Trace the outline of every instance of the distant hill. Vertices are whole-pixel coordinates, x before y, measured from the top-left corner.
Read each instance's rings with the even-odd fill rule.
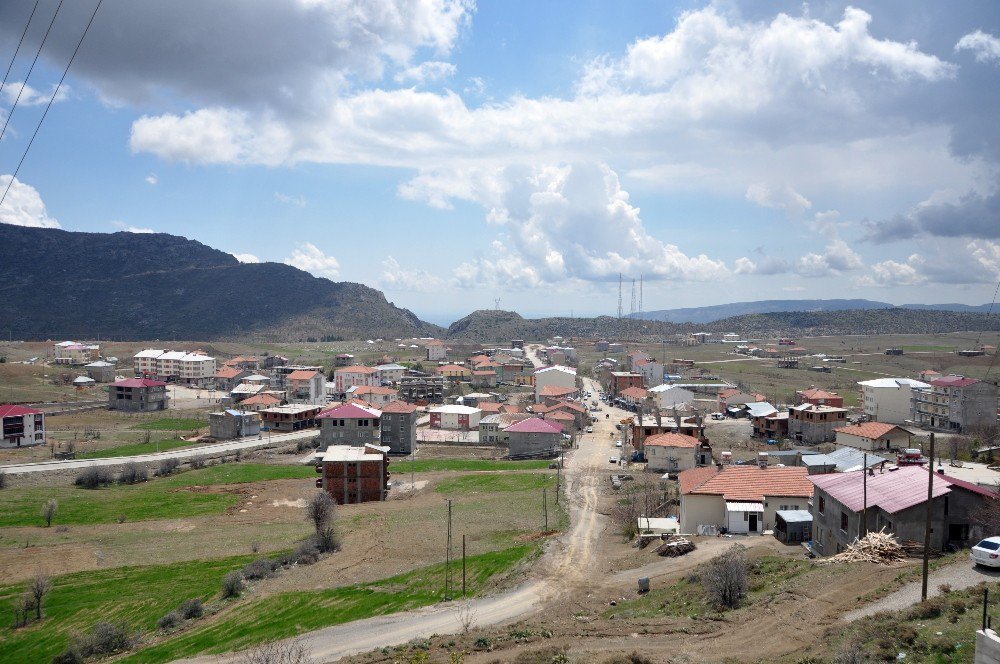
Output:
[[[937,305],[911,304],[897,306],[890,303],[860,299],[817,299],[813,300],[767,300],[698,307],[661,310],[644,312],[642,318],[646,320],[655,320],[679,323],[690,323],[703,324],[741,315],[782,312],[806,312],[887,309],[927,309],[945,311],[970,312],[986,312],[990,305],[941,304]],[[638,313],[630,316],[638,318]]]
[[[496,310],[478,310],[448,326],[447,338],[476,340],[486,342],[507,342],[514,338],[533,340],[547,339],[553,336],[628,339],[641,339],[653,336],[659,337],[693,331],[695,327],[656,321],[643,321],[624,318],[620,319],[607,316],[592,318],[578,318],[558,317],[534,319],[526,319],[515,312]]]
[[[0,334],[24,338],[200,339],[205,340],[250,336],[264,340],[287,340],[336,336],[351,338],[378,336],[440,335],[444,329],[421,321],[411,312],[389,303],[381,292],[361,284],[320,279],[289,265],[273,263],[241,264],[232,255],[182,237],[165,234],[84,233],[0,225]]]

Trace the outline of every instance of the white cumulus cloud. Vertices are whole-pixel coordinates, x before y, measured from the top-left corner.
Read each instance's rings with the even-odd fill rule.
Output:
[[[148,228],[135,226],[119,221],[113,221],[111,225],[122,231],[130,233],[143,234],[149,234],[156,233],[155,230]]]
[[[972,51],[975,55],[976,60],[980,62],[1000,62],[1000,39],[981,30],[977,30],[973,32],[965,35],[955,44],[955,51],[968,50]]]
[[[858,279],[858,284],[862,286],[878,287],[911,286],[926,282],[927,278],[923,271],[926,262],[923,256],[917,254],[913,254],[904,262],[888,260],[873,264],[871,268],[871,273]]]
[[[383,271],[380,278],[380,283],[386,290],[397,291],[424,292],[433,292],[441,288],[444,284],[444,280],[422,269],[404,269],[396,259],[390,255],[382,262]]]
[[[295,195],[297,196],[290,195],[280,192],[275,192],[274,195],[275,200],[279,202],[301,208],[307,206],[307,199],[302,195]]]
[[[16,101],[18,106],[34,106],[47,104],[55,91],[55,84],[48,92],[42,92],[23,82],[10,82],[3,87],[3,97],[7,104],[13,105]],[[64,102],[68,97],[70,90],[68,86],[62,85],[52,103]]]
[[[787,184],[774,186],[764,183],[756,183],[749,186],[746,192],[746,199],[763,207],[782,210],[790,215],[797,216],[802,214],[813,206],[810,201]]]
[[[158,177],[155,173],[151,173],[145,177],[144,180],[147,184],[152,185],[157,185],[159,181]]]
[[[261,262],[259,258],[256,255],[248,253],[235,253],[231,254],[241,263],[248,264],[256,264]]]
[[[860,256],[842,240],[837,239],[828,244],[822,254],[810,252],[799,258],[794,267],[794,271],[801,276],[808,277],[814,277],[837,276],[863,267],[863,262]]]
[[[397,83],[404,84],[411,83],[419,85],[436,81],[448,78],[454,75],[456,71],[455,65],[442,61],[427,61],[415,66],[407,68],[395,75],[394,79]]]
[[[12,175],[0,175],[0,192],[7,190],[6,197],[0,207],[0,222],[13,225],[47,228],[61,228],[59,222],[48,215],[45,205],[39,193],[35,188],[16,179],[12,179]]]
[[[311,273],[315,276],[331,278],[335,278],[339,276],[340,265],[335,257],[327,255],[313,244],[307,242],[299,245],[294,249],[291,256],[284,259],[284,263]]]

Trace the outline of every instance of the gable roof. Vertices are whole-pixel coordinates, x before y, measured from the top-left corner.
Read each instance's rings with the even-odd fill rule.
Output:
[[[833,431],[840,433],[872,439],[878,439],[892,432],[897,429],[909,436],[909,432],[897,425],[879,422],[866,422],[860,424],[837,428]]]
[[[417,406],[404,401],[397,400],[390,402],[382,407],[382,413],[401,413],[406,414],[415,412],[417,410]]]
[[[556,410],[544,414],[544,418],[552,420],[552,419],[573,422],[575,422],[575,417],[570,414],[560,410]]]
[[[438,372],[451,371],[457,371],[466,372],[471,371],[466,367],[455,364],[447,364],[438,367],[437,370]]]
[[[528,418],[511,425],[504,430],[507,432],[530,433],[553,433],[557,434],[563,431],[562,425],[539,418]]]
[[[367,366],[355,365],[356,366],[343,367],[335,369],[335,374],[357,373],[368,374],[372,374],[377,372],[376,368]]]
[[[366,408],[353,403],[348,403],[322,411],[317,415],[316,419],[338,418],[339,419],[366,419],[379,417],[381,412],[373,408]]]
[[[715,465],[705,467],[689,469],[681,472],[678,476],[679,488],[682,495],[687,494],[719,473],[719,469]]]
[[[892,514],[925,502],[927,498],[927,469],[921,466],[902,466],[897,469],[872,475],[867,478],[867,503],[869,507],[877,506]],[[854,472],[809,476],[811,483],[854,512],[862,510],[864,506],[865,481],[863,476],[864,470]],[[933,485],[933,496],[938,497],[951,492],[949,481],[935,481]]]
[[[14,417],[28,415],[41,414],[42,411],[17,405],[6,404],[4,405],[0,405],[0,417]]]
[[[635,386],[633,386],[623,390],[619,393],[621,396],[625,396],[634,398],[639,399],[644,399],[648,396],[649,392],[643,388]]]
[[[964,377],[955,375],[949,375],[941,378],[935,379],[930,382],[931,386],[944,387],[964,387],[981,382],[981,381],[977,379]]]
[[[287,375],[287,380],[310,380],[316,376],[319,372],[312,370],[296,370]]]
[[[700,441],[692,436],[676,433],[663,433],[647,437],[644,442],[644,446],[655,446],[685,448],[696,448],[700,445]]]
[[[535,370],[534,373],[537,374],[554,371],[559,371],[570,374],[575,376],[577,372],[574,368],[561,365],[554,365],[545,367]]]
[[[802,398],[809,399],[823,399],[840,398],[839,394],[813,387],[805,390],[798,391],[798,393]]]
[[[765,496],[812,497],[813,487],[809,480],[807,468],[801,467],[772,468],[762,469],[754,466],[730,466],[688,492],[693,495],[721,495],[728,501],[763,502]]]
[[[540,396],[551,396],[556,397],[563,396],[575,393],[579,391],[577,387],[562,387],[554,385],[545,385],[540,391]]]
[[[221,378],[225,379],[230,378],[234,378],[246,371],[246,370],[224,365],[216,370],[215,378]]]
[[[281,399],[272,394],[266,393],[261,393],[250,397],[240,402],[240,406],[251,405],[273,405],[280,404]]]
[[[111,386],[120,387],[126,387],[133,388],[166,386],[166,382],[147,379],[139,379],[133,378],[131,379],[125,379],[111,384]]]

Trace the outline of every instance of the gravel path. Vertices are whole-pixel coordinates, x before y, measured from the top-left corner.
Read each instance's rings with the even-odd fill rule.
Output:
[[[968,558],[960,556],[956,562],[931,572],[928,585],[928,597],[939,595],[938,587],[943,584],[948,584],[955,590],[971,587],[982,581],[994,580],[1000,578],[1000,569],[991,569],[980,567],[974,567]],[[919,603],[922,583],[919,579],[905,585],[900,589],[881,599],[844,614],[841,620],[852,621],[884,611],[898,611]]]

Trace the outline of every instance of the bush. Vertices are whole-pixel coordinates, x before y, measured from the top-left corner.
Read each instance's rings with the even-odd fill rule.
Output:
[[[321,491],[314,496],[307,506],[306,511],[306,519],[312,523],[317,534],[328,528],[335,515],[336,503],[327,491]]]
[[[292,562],[304,565],[309,565],[318,561],[320,551],[314,538],[311,537],[300,543],[296,548],[292,556]]]
[[[129,650],[134,644],[134,640],[125,626],[103,621],[94,624],[89,634],[75,636],[67,650],[62,657],[74,651],[84,660],[91,657],[101,657]]]
[[[145,467],[132,462],[123,467],[118,478],[118,484],[124,484],[131,485],[147,481],[148,479],[148,472]]]
[[[156,474],[159,476],[167,476],[173,474],[180,466],[180,461],[176,458],[168,458],[161,461]]]
[[[7,477],[6,473],[2,470],[0,470],[0,489],[3,489],[7,487]]]
[[[864,664],[866,660],[865,654],[860,643],[856,642],[852,642],[845,645],[842,649],[838,651],[833,660],[833,664]]]
[[[909,615],[911,619],[918,619],[925,620],[935,618],[941,616],[946,606],[946,601],[939,597],[933,597],[919,604],[912,608]]]
[[[315,537],[315,542],[317,547],[321,553],[329,553],[339,551],[341,547],[341,540],[339,535],[333,527],[327,527]]]
[[[205,467],[205,462],[204,458],[200,457],[195,457],[190,460],[189,464],[192,469],[200,469]]]
[[[237,660],[238,664],[304,664],[312,660],[305,649],[300,643],[294,641],[289,642],[272,642],[261,644],[248,650]]]
[[[204,613],[203,604],[201,598],[193,598],[184,601],[176,611],[185,619],[194,619],[202,617]]]
[[[222,593],[223,599],[232,598],[238,598],[244,589],[244,584],[242,574],[237,571],[232,571],[225,576],[223,582]]]
[[[112,484],[113,480],[111,473],[106,468],[95,466],[86,469],[77,476],[74,481],[75,485],[88,489],[97,489]]]
[[[275,563],[271,560],[267,558],[260,558],[245,565],[242,571],[243,577],[247,580],[256,580],[269,578],[273,573],[276,568]]]
[[[171,611],[160,618],[157,622],[157,627],[162,630],[166,631],[175,628],[183,623],[183,617],[176,611]]]
[[[747,593],[749,581],[749,564],[745,554],[745,547],[736,543],[730,549],[706,563],[701,570],[702,583],[706,593],[706,599],[711,605],[727,608],[734,608],[738,606],[741,600]]]
[[[51,660],[52,664],[84,664],[84,658],[80,652],[78,647],[71,645],[67,648],[68,649],[57,655]]]

